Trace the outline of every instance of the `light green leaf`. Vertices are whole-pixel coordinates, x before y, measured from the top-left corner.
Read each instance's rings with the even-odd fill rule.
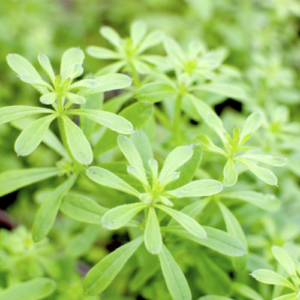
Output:
[[[105,102],[103,106],[103,110],[106,111],[113,113],[118,113],[121,108],[126,102],[132,98],[133,98],[134,94],[131,92],[125,92],[123,93],[118,95],[112,98]]]
[[[43,139],[51,123],[56,117],[55,115],[51,115],[37,120],[23,130],[17,139],[15,143],[15,150],[17,154],[21,156],[25,156],[29,154],[35,150],[41,142]]]
[[[275,300],[298,300],[297,297],[298,293],[292,293],[290,294],[285,295],[272,299]]]
[[[78,64],[73,64],[70,69],[68,74],[68,78],[70,78],[72,82],[73,79],[74,81],[74,79],[79,77],[83,74],[84,70],[82,66]]]
[[[122,89],[130,86],[132,82],[132,80],[129,76],[122,74],[110,74],[106,75],[100,76],[94,79],[97,83],[97,85],[92,88],[88,90],[85,90],[79,93],[83,96],[87,97],[97,93],[115,90]]]
[[[72,115],[77,115],[82,116],[100,124],[114,131],[124,134],[131,134],[133,131],[133,126],[129,121],[122,117],[113,113],[108,112],[100,110],[86,109],[77,109],[75,110],[69,110],[68,109],[67,114]]]
[[[22,81],[30,84],[34,86],[43,87],[47,88],[53,91],[53,87],[48,83],[43,80],[44,79],[38,78],[37,78],[29,74],[21,74],[19,77]]]
[[[137,175],[138,175],[137,179],[140,180],[143,184],[148,185],[148,180],[147,182],[146,174],[144,169],[143,162],[139,153],[130,139],[125,136],[119,135],[118,140],[118,144],[120,149],[126,158],[130,165],[135,166],[137,169]]]
[[[83,89],[83,91],[79,91],[81,92],[79,94],[87,98],[89,96],[91,96],[88,93],[85,95],[86,90],[89,90],[94,88],[97,87],[98,84],[96,80],[92,79],[82,79],[84,80],[80,80],[67,87],[67,89],[65,90],[69,91],[75,89]]]
[[[240,283],[238,282],[234,282],[232,286],[233,286],[234,291],[240,295],[248,299],[257,300],[264,300],[255,290],[245,284]]]
[[[296,275],[296,271],[295,264],[293,260],[290,256],[283,248],[276,246],[272,246],[272,252],[275,258],[279,263],[287,272],[290,276]]]
[[[143,86],[139,89],[137,94],[136,97],[140,100],[152,102],[159,102],[166,99],[176,95],[178,92],[170,85],[165,83],[155,82],[154,83],[150,83]]]
[[[147,64],[143,62],[139,59],[134,59],[132,62],[134,67],[137,72],[137,73],[142,74],[149,74],[151,71]]]
[[[105,169],[98,167],[91,167],[87,169],[86,173],[89,178],[99,184],[105,186],[118,190],[119,190],[132,195],[138,197],[140,193],[128,184],[123,180],[111,172]]]
[[[32,115],[45,113],[50,114],[48,113],[53,113],[56,111],[49,109],[36,107],[26,106],[7,106],[9,107],[4,107],[0,108],[0,125],[5,123],[23,118],[27,117]]]
[[[237,181],[238,175],[234,165],[234,161],[232,159],[228,159],[223,171],[224,181],[225,186],[233,186]]]
[[[41,79],[41,76],[39,74],[30,62],[23,57],[17,54],[8,54],[7,56],[7,60],[8,64],[18,75],[27,74],[28,74],[38,79]],[[47,89],[43,87],[35,86],[36,89],[43,94],[47,93]]]
[[[169,195],[176,198],[195,197],[199,197],[208,196],[219,193],[223,188],[223,184],[220,182],[216,180],[208,179],[204,179],[200,180],[197,180],[183,186],[177,189],[170,191],[165,191],[165,194]]]
[[[106,212],[102,218],[102,223],[105,228],[112,230],[117,229],[126,225],[135,215],[148,206],[147,204],[143,203],[135,203],[133,204],[127,204],[115,207],[116,208],[111,209],[107,212]]]
[[[258,269],[260,270],[256,270],[250,274],[252,276],[257,280],[266,284],[284,286],[293,290],[296,291],[296,290],[293,284],[288,281],[287,279],[280,275],[270,270],[264,269]]]
[[[174,149],[174,150],[169,153],[165,160],[162,168],[160,172],[158,180],[163,184],[166,179],[170,174],[174,172],[180,167],[186,163],[192,156],[193,155],[193,151],[192,147],[188,146],[181,146]]]
[[[130,35],[133,42],[133,43],[132,47],[135,48],[138,46],[144,37],[146,33],[147,29],[147,27],[145,23],[142,21],[138,20],[133,22],[132,22],[130,30]]]
[[[146,36],[139,46],[137,50],[137,53],[141,53],[150,48],[155,46],[161,42],[163,37],[163,32],[162,32],[158,30],[150,33]]]
[[[66,215],[78,221],[93,224],[103,225],[101,221],[102,217],[108,210],[98,204],[94,201],[86,197],[79,194],[69,193],[63,198],[62,206],[61,204],[60,210]]]
[[[224,297],[225,296],[209,295],[205,295],[207,296],[203,296],[198,299],[199,300],[233,300],[232,298]]]
[[[119,53],[112,51],[108,49],[96,46],[89,46],[86,50],[87,53],[91,56],[98,59],[118,59],[121,57]]]
[[[159,254],[161,250],[162,246],[162,238],[160,230],[160,226],[154,208],[150,206],[145,228],[144,237],[145,245],[148,251],[152,254]]]
[[[1,300],[35,300],[42,299],[52,294],[56,288],[56,284],[52,279],[40,277],[41,278],[37,278],[24,282],[15,284],[11,286],[7,289],[0,292]]]
[[[249,134],[251,134],[251,135],[261,126],[263,119],[263,114],[261,113],[255,112],[257,113],[252,113],[246,120],[242,128],[240,135],[240,141],[242,141],[245,136]]]
[[[269,155],[250,154],[243,154],[242,157],[253,160],[261,162],[272,166],[281,167],[286,165],[287,159],[288,158],[281,157],[277,157]]]
[[[90,164],[93,160],[93,153],[90,145],[88,141],[80,128],[67,117],[63,116],[62,120],[63,120],[64,129],[66,136],[68,145],[71,152],[74,157],[78,162],[83,164],[86,165]]]
[[[100,28],[100,31],[101,35],[113,45],[118,48],[122,47],[121,46],[121,39],[117,32],[112,28],[108,26],[104,26]]]
[[[201,143],[201,144],[203,151],[218,153],[224,156],[227,156],[226,152],[222,149],[218,147],[205,135],[198,135],[195,140]]]
[[[64,53],[62,57],[60,70],[60,74],[62,77],[63,81],[67,79],[69,72],[71,68],[74,64],[82,65],[83,62],[85,57],[84,53],[81,49],[77,48],[71,48],[67,50]]]
[[[49,195],[45,201],[43,201],[36,215],[34,223],[32,229],[32,235],[34,242],[38,242],[44,239],[47,235],[51,229],[53,225],[63,197],[71,188],[74,184],[77,178],[77,175],[74,175],[59,186]]]
[[[279,209],[281,202],[272,194],[263,194],[258,192],[252,191],[233,191],[229,192],[225,192],[220,194],[220,197],[222,197],[241,200],[257,206],[263,209],[271,211],[275,211]]]
[[[183,273],[178,265],[167,248],[163,245],[160,253],[159,254],[159,258],[162,270],[168,289],[174,300],[191,300],[192,296],[186,279]]]
[[[172,38],[168,37],[164,37],[163,43],[164,45],[165,50],[168,56],[174,65],[178,66],[179,65],[183,66],[184,63],[186,59],[181,49],[181,48],[176,41]]]
[[[83,282],[83,287],[85,291],[88,295],[97,295],[107,288],[107,287],[112,281],[120,271],[128,260],[138,248],[141,244],[143,240],[143,236],[136,239],[120,247],[116,250],[106,256],[88,272]]]
[[[243,164],[254,174],[259,178],[265,182],[270,185],[276,185],[277,187],[277,179],[273,172],[263,167],[260,167],[250,161],[245,159],[240,156],[238,157],[235,158],[235,159]]]
[[[202,90],[210,92],[227,97],[229,97],[235,99],[245,99],[246,95],[243,89],[240,88],[232,84],[224,83],[211,83],[209,84],[201,85],[196,87],[197,90]]]
[[[183,227],[189,232],[197,237],[205,239],[206,237],[207,239],[207,235],[205,231],[201,225],[192,218],[189,216],[179,211],[174,210],[168,207],[161,205],[155,205],[155,207],[156,207],[169,215],[173,218]]]
[[[86,103],[86,99],[83,97],[79,95],[73,93],[67,92],[65,95],[69,101],[70,101],[76,104],[84,104]],[[69,111],[68,112],[69,114]]]
[[[6,195],[23,187],[43,180],[61,174],[62,171],[58,168],[55,167],[51,168],[36,168],[20,170],[11,170],[0,173],[0,196]]]
[[[55,75],[52,68],[51,63],[49,59],[46,55],[40,53],[38,57],[39,62],[41,66],[47,74],[48,76],[51,80],[54,85],[55,79]]]
[[[48,105],[52,104],[56,101],[58,94],[55,92],[50,92],[45,94],[40,97],[40,102],[46,105]]]

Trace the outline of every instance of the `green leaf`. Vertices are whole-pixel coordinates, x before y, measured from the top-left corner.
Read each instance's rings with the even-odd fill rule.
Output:
[[[163,37],[163,32],[157,30],[148,34],[144,39],[139,46],[137,50],[137,53],[141,53],[150,48],[155,46],[161,42]]]
[[[144,169],[143,162],[139,154],[139,153],[130,139],[125,136],[119,135],[118,140],[118,144],[120,149],[126,158],[130,165],[135,166],[137,169],[137,175],[138,175],[137,179],[141,181],[143,184],[148,185],[148,180],[147,182],[146,174]]]
[[[205,135],[198,135],[195,140],[201,143],[201,144],[203,151],[218,153],[224,156],[227,156],[226,152],[222,149],[218,147]]]
[[[46,55],[40,53],[38,57],[39,62],[41,66],[47,74],[48,76],[51,80],[54,85],[55,79],[55,75],[52,68],[51,63],[49,59]]]
[[[147,29],[147,27],[145,23],[142,21],[138,20],[133,22],[132,22],[130,30],[130,35],[133,42],[133,43],[132,47],[135,48],[138,46],[144,37],[146,33]]]
[[[131,134],[133,131],[133,126],[129,121],[122,117],[113,113],[108,112],[100,110],[86,109],[77,109],[75,110],[69,110],[68,109],[67,114],[72,115],[77,115],[82,116],[89,119],[110,129],[119,133],[126,134]]]
[[[38,72],[36,70],[30,62],[23,57],[17,54],[8,54],[7,56],[7,60],[8,64],[18,75],[27,74],[28,74],[38,79],[42,79]],[[35,86],[35,87],[39,92],[43,94],[47,93],[47,89],[43,87]]]
[[[138,248],[141,244],[143,240],[143,236],[136,239],[120,247],[116,250],[106,256],[88,272],[83,282],[83,287],[86,293],[90,295],[97,295],[107,288],[107,287],[112,281],[120,271],[128,260]]]
[[[163,274],[169,291],[171,295],[174,300],[191,300],[192,296],[186,279],[183,273],[178,265],[167,248],[163,245],[160,253],[159,254],[159,258]]]
[[[134,196],[139,197],[140,193],[128,184],[123,180],[111,172],[105,169],[98,167],[91,167],[87,169],[86,173],[89,178],[99,184],[105,186],[130,194]]]
[[[66,88],[66,91],[69,91],[75,89],[82,89],[79,94],[85,97],[88,97],[89,95],[90,94],[85,95],[86,90],[89,90],[95,88],[98,84],[96,80],[92,79],[84,79],[76,82]]]
[[[73,79],[74,81],[74,79],[79,77],[83,74],[84,70],[82,66],[78,64],[73,64],[70,69],[68,73],[68,78],[70,78],[72,82]]]
[[[240,156],[238,157],[237,157],[234,159],[245,165],[252,173],[265,182],[270,185],[276,185],[277,187],[277,179],[273,172],[263,167],[260,167],[250,161],[245,159]]]
[[[93,160],[93,153],[90,145],[88,141],[80,128],[67,117],[63,116],[62,120],[63,120],[64,129],[66,136],[67,142],[70,150],[75,159],[80,163],[86,165],[90,164]]]
[[[210,92],[227,97],[229,97],[235,99],[245,99],[246,95],[244,91],[240,88],[232,84],[224,83],[211,83],[209,84],[201,85],[196,87],[197,90],[202,90]]]
[[[147,204],[143,203],[135,203],[133,204],[127,204],[115,207],[116,208],[111,209],[107,212],[106,212],[102,218],[102,223],[105,228],[112,230],[117,229],[126,225],[135,215],[148,206]]]
[[[229,192],[225,192],[220,194],[220,197],[235,199],[237,199],[248,202],[249,203],[257,206],[263,209],[271,211],[275,211],[279,209],[281,202],[272,194],[263,194],[259,192],[251,191],[233,191]]]
[[[6,195],[23,187],[43,180],[61,174],[61,169],[54,167],[52,168],[36,168],[20,170],[11,170],[0,173],[0,196]]]
[[[32,235],[34,242],[38,242],[44,239],[47,235],[51,229],[55,221],[58,211],[60,207],[63,196],[69,191],[74,184],[77,178],[77,175],[74,175],[59,186],[49,195],[45,201],[43,201],[36,215],[35,220],[33,224],[32,231]]]
[[[154,112],[154,108],[152,104],[148,102],[138,102],[129,106],[122,111],[119,115],[124,118],[128,120],[132,124],[134,128],[138,128],[139,129],[143,128]],[[106,130],[106,131],[96,144],[94,148],[94,154],[96,158],[101,154],[117,146],[117,140],[118,134],[110,130]]]
[[[132,80],[129,76],[122,74],[107,74],[109,75],[105,75],[95,78],[96,83],[97,82],[96,86],[88,90],[85,90],[79,93],[83,96],[87,97],[97,93],[115,90],[122,89],[130,86],[132,82]]]
[[[118,53],[105,48],[100,47],[96,46],[89,46],[86,50],[87,53],[91,56],[98,59],[118,59],[121,57]]]
[[[246,249],[240,240],[224,231],[217,229],[211,227],[203,226],[207,234],[207,238],[200,238],[193,235],[178,227],[170,226],[160,228],[162,231],[180,236],[180,237],[189,239],[199,244],[203,245],[216,251],[223,254],[230,256],[241,256],[246,254]]]
[[[263,114],[261,113],[255,112],[257,113],[252,113],[246,120],[242,128],[240,135],[240,141],[242,141],[244,137],[251,133],[251,135],[261,126],[263,119]]]
[[[283,286],[291,289],[295,291],[297,291],[296,290],[293,284],[288,281],[287,279],[280,275],[270,270],[264,269],[258,269],[260,270],[256,270],[250,274],[252,276],[257,280],[266,284]]]
[[[199,197],[208,196],[219,193],[223,188],[223,184],[220,182],[216,180],[208,179],[204,179],[200,180],[197,180],[183,186],[177,189],[170,191],[165,191],[165,194],[169,195],[176,198],[195,197]]]
[[[160,226],[154,208],[150,206],[145,228],[144,237],[145,245],[148,251],[152,254],[159,254],[162,248],[162,238],[160,230]]]
[[[173,65],[179,66],[183,66],[183,65],[186,59],[181,49],[181,48],[176,41],[172,38],[168,37],[164,37],[163,44],[164,42],[164,47],[167,54],[171,61],[172,61]]]
[[[70,101],[75,104],[84,104],[86,103],[86,99],[83,97],[79,95],[73,93],[67,92],[65,95],[69,101]],[[70,112],[68,111],[67,111],[68,113]]]
[[[49,114],[50,113],[54,113],[54,110],[43,108],[27,106],[7,106],[9,107],[4,107],[0,108],[0,125],[5,123],[23,118],[33,115],[38,114],[45,113]]]
[[[37,278],[24,282],[15,284],[11,286],[7,289],[0,291],[1,300],[36,300],[44,298],[52,294],[56,288],[56,284],[52,279],[40,277],[41,278]]]
[[[101,35],[113,45],[117,48],[121,49],[121,39],[117,32],[112,28],[108,26],[104,26],[100,28],[100,31]]]
[[[188,146],[181,146],[174,149],[174,150],[169,153],[165,160],[162,168],[160,172],[158,180],[163,184],[167,177],[177,170],[177,169],[183,165],[191,158],[193,154],[193,150],[192,147]]]
[[[290,256],[283,248],[276,246],[272,246],[272,252],[275,258],[279,263],[287,272],[290,276],[296,275],[296,271],[295,264],[291,257]]]
[[[232,159],[228,159],[223,171],[224,181],[225,186],[233,186],[237,181],[238,175],[234,165],[234,161]]]
[[[281,157],[277,157],[269,155],[250,154],[245,154],[241,156],[247,159],[250,159],[264,163],[272,166],[281,167],[286,165],[287,159],[288,158]]]
[[[106,111],[114,113],[118,113],[122,106],[128,101],[132,98],[133,98],[134,94],[131,92],[125,92],[123,93],[118,95],[112,98],[105,102],[103,106],[103,110]]]
[[[62,206],[61,204],[60,210],[66,215],[78,221],[86,223],[102,225],[101,221],[102,217],[108,210],[98,204],[94,201],[86,197],[79,194],[69,193],[63,198]]]
[[[225,296],[209,295],[205,295],[207,296],[203,296],[198,299],[199,300],[233,300],[232,298],[224,297]]]
[[[201,225],[192,218],[184,213],[177,211],[165,206],[161,205],[155,205],[155,207],[156,207],[169,215],[174,219],[183,227],[189,232],[197,237],[205,239],[206,237],[207,239],[207,235],[205,231]]]
[[[290,294],[285,295],[272,299],[275,300],[297,300],[297,297],[298,293],[292,293]]]
[[[51,90],[53,90],[53,88],[50,84],[46,82],[42,79],[41,78],[37,78],[29,74],[21,74],[19,77],[22,81],[30,84],[34,86],[43,87],[47,88]],[[46,94],[44,93],[43,93],[41,94]]]
[[[50,105],[54,103],[56,101],[58,94],[55,92],[50,92],[45,94],[40,97],[40,102],[46,105]]]
[[[17,139],[15,143],[15,150],[17,154],[21,156],[25,156],[33,152],[39,145],[42,141],[51,123],[56,117],[55,115],[51,115],[37,120],[23,130]]]
[[[66,50],[63,55],[62,57],[60,70],[60,74],[64,82],[67,79],[69,72],[71,68],[74,64],[82,65],[83,62],[85,57],[84,53],[81,49],[77,48],[71,48],[67,50]]]
[[[248,299],[257,300],[264,300],[257,292],[250,287],[244,284],[236,282],[233,283],[233,288],[235,292],[243,296]]]
[[[178,92],[170,85],[165,83],[155,82],[154,83],[150,83],[143,86],[138,90],[136,97],[140,100],[152,102],[159,102],[168,98],[175,96]]]

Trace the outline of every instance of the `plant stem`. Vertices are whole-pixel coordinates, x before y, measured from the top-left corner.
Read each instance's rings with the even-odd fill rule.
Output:
[[[183,94],[179,93],[176,99],[175,106],[173,124],[173,134],[175,145],[177,146],[181,145],[182,141],[181,136],[181,110]]]

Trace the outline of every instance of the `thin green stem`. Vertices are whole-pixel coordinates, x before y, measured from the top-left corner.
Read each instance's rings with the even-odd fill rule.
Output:
[[[176,99],[175,106],[173,124],[173,134],[175,145],[177,146],[181,145],[182,141],[181,132],[181,110],[183,94],[179,93]]]

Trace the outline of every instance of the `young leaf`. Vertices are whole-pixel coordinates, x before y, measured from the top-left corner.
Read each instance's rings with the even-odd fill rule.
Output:
[[[48,105],[52,104],[56,101],[58,94],[55,92],[50,92],[45,94],[40,97],[40,102],[46,105]]]
[[[277,187],[277,179],[273,172],[265,168],[261,167],[258,166],[250,161],[245,159],[240,156],[235,159],[240,162],[246,166],[249,170],[259,178],[265,182],[270,185],[276,185]]]
[[[51,123],[56,117],[55,115],[51,115],[37,120],[30,125],[24,130],[21,133],[17,139],[15,143],[15,150],[17,154],[21,156],[25,156],[29,154],[35,150],[41,142],[43,139]]]
[[[147,219],[146,224],[144,235],[144,237],[145,245],[148,251],[152,254],[159,254],[161,250],[162,246],[162,239],[160,230],[160,226],[156,215],[155,210],[153,207],[149,207],[149,211]]]
[[[101,221],[102,217],[108,210],[98,204],[94,201],[86,197],[79,194],[75,194],[69,193],[63,199],[62,206],[61,204],[60,210],[66,215],[78,221],[93,224],[103,225]]]
[[[71,188],[74,184],[77,178],[77,175],[74,175],[71,177],[55,189],[47,198],[42,204],[39,209],[36,215],[34,223],[32,229],[32,235],[34,242],[38,242],[45,238],[49,232],[53,225],[63,197]]]
[[[63,116],[62,120],[63,120],[64,129],[66,136],[68,145],[72,154],[77,161],[85,165],[89,165],[93,160],[93,153],[90,145],[88,141],[80,128],[67,117]]]
[[[77,93],[85,97],[91,96],[88,94],[85,95],[86,90],[91,91],[89,90],[95,88],[98,84],[96,80],[92,79],[82,79],[84,80],[80,80],[67,87],[67,89],[65,90],[69,91],[75,89],[82,89],[84,90],[79,92],[81,93]]]
[[[31,280],[20,283],[15,284],[11,286],[7,289],[0,291],[1,296],[1,300],[36,300],[44,298],[52,294],[56,288],[56,284],[52,279],[40,277],[41,278],[36,278]]]
[[[246,96],[244,91],[240,88],[232,84],[224,83],[212,83],[208,84],[202,85],[196,87],[198,91],[199,90],[202,90],[210,92],[227,97],[229,97],[235,99],[245,99]]]
[[[118,53],[105,48],[94,46],[89,46],[86,50],[87,53],[91,56],[98,59],[118,59],[120,58],[120,54]]]
[[[224,178],[224,182],[225,186],[230,186],[234,185],[237,181],[238,175],[234,165],[234,163],[232,159],[228,159],[223,171]]]
[[[269,155],[250,154],[245,154],[241,156],[247,159],[250,159],[264,163],[272,166],[281,167],[286,165],[287,159],[288,158],[282,157],[276,157]]]
[[[137,53],[141,53],[150,48],[160,43],[162,39],[163,35],[164,34],[160,31],[158,30],[150,33],[146,36],[139,46],[137,50]]]
[[[104,26],[100,28],[100,31],[101,35],[113,45],[117,48],[120,49],[121,45],[121,39],[117,32],[112,28],[108,26]]]
[[[161,205],[156,205],[154,206],[168,214],[173,218],[183,227],[189,232],[197,237],[205,239],[206,237],[207,239],[207,235],[205,231],[201,225],[192,218],[189,216],[179,211],[174,210],[168,207]]]
[[[0,196],[6,195],[23,187],[43,180],[61,174],[61,169],[54,167],[52,168],[37,168],[18,170],[11,170],[0,173]]]
[[[259,300],[264,300],[255,290],[245,284],[240,283],[238,282],[234,282],[233,285],[233,290],[235,291],[242,296],[248,298],[246,299]]]
[[[162,270],[168,289],[174,300],[191,300],[192,296],[187,282],[185,277],[180,268],[176,262],[167,248],[162,244],[162,249],[159,254],[159,258]]]
[[[272,248],[272,252],[275,258],[279,263],[287,272],[290,276],[296,275],[296,271],[295,264],[289,254],[282,248],[277,246],[273,246]]]
[[[224,156],[227,156],[226,152],[222,149],[218,147],[205,135],[198,135],[200,136],[196,137],[196,141],[200,142],[202,147],[203,151],[214,152],[214,153],[218,153]]]
[[[275,300],[298,300],[297,297],[298,293],[293,293],[285,295],[275,298],[273,299]]]
[[[48,76],[51,80],[54,85],[55,79],[55,75],[52,68],[49,58],[45,55],[40,53],[38,57],[39,62],[41,66],[47,74]]]
[[[84,53],[81,49],[77,48],[71,48],[67,50],[64,53],[62,57],[60,70],[60,74],[62,78],[62,79],[64,82],[67,78],[70,70],[73,64],[83,65],[82,64],[85,58]]]
[[[129,121],[122,117],[113,113],[108,112],[100,110],[86,109],[77,109],[75,110],[69,110],[68,109],[67,114],[72,115],[78,115],[86,118],[104,126],[114,131],[124,134],[130,134],[134,131],[133,126]]]
[[[85,291],[88,295],[97,295],[107,288],[107,287],[120,271],[128,260],[138,248],[141,244],[143,240],[143,236],[136,239],[120,247],[116,250],[106,256],[88,272],[83,282],[83,287]]]
[[[127,204],[115,207],[116,208],[111,209],[107,212],[106,212],[102,218],[102,223],[105,228],[112,230],[117,229],[126,225],[135,215],[148,206],[147,204],[143,203],[135,203],[133,204]]]
[[[76,104],[84,104],[86,103],[86,99],[83,97],[79,95],[73,93],[67,92],[65,95],[69,101],[70,101]],[[69,111],[68,112],[69,114]]]
[[[165,194],[169,195],[176,198],[195,197],[199,197],[208,196],[219,193],[223,188],[223,184],[220,182],[216,180],[208,179],[204,179],[200,180],[197,180],[183,186],[177,189],[170,191],[165,191]]]
[[[132,195],[138,197],[140,193],[123,180],[111,172],[105,169],[98,167],[91,167],[87,169],[86,173],[89,178],[97,183],[114,189],[119,190]]]
[[[174,149],[174,150],[169,153],[165,160],[158,179],[162,184],[169,174],[173,173],[174,172],[191,158],[193,154],[193,150],[192,147],[188,146],[181,146]]]
[[[253,134],[261,125],[263,120],[263,116],[262,113],[261,113],[255,112],[257,113],[252,113],[246,120],[240,134],[240,141],[242,141],[245,136],[249,134]]]
[[[203,296],[198,299],[199,300],[233,300],[232,298],[224,297],[225,296],[209,295],[205,295],[207,296]]]
[[[147,29],[146,25],[143,21],[137,20],[138,21],[134,21],[131,25],[130,31],[130,35],[132,39],[133,43],[132,47],[135,48],[138,46],[144,37],[146,33]]]
[[[266,284],[284,286],[293,290],[296,291],[296,290],[293,284],[288,281],[287,279],[280,275],[270,270],[262,269],[258,269],[260,270],[256,270],[250,274],[252,276],[257,280]]]
[[[126,158],[130,165],[135,166],[137,169],[138,174],[138,178],[143,184],[148,185],[148,184],[145,171],[143,164],[143,162],[139,154],[139,153],[130,139],[125,136],[119,135],[118,140],[118,144],[120,149]]]
[[[36,78],[36,77],[29,74],[22,74],[19,76],[22,81],[30,84],[34,86],[43,87],[47,88],[53,91],[53,87],[48,83],[44,81],[44,80],[40,78]]]
[[[5,123],[23,118],[33,115],[38,114],[44,113],[48,114],[50,113],[54,113],[54,110],[43,108],[27,106],[7,106],[9,107],[4,107],[0,108],[0,125]]]
[[[84,71],[82,66],[78,64],[73,64],[70,69],[67,77],[71,79],[72,80],[73,80],[78,77],[80,77],[83,73]]]

